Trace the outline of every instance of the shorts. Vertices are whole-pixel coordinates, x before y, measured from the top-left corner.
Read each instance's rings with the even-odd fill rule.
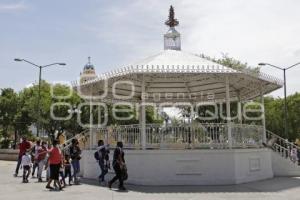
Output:
[[[50,179],[57,180],[59,180],[59,176],[60,168],[61,165],[59,164],[50,164]]]

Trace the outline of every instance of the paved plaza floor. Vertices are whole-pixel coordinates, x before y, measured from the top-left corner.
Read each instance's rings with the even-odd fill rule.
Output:
[[[21,183],[21,177],[13,177],[14,168],[16,163],[8,161],[0,161],[0,199],[3,200],[56,200],[60,199],[69,200],[95,200],[168,200],[196,200],[200,199],[207,200],[246,200],[253,199],[258,200],[262,199],[267,200],[300,200],[300,178],[280,177],[268,180],[251,183],[237,185],[223,186],[144,186],[126,185],[128,191],[124,192],[120,192],[115,189],[110,190],[105,187],[99,186],[96,181],[88,180],[82,180],[82,184],[65,188],[64,191],[48,191],[45,187],[46,183],[38,183],[36,179],[29,179],[30,183],[25,184]]]

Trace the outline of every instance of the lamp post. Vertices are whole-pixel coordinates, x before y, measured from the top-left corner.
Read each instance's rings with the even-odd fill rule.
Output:
[[[41,83],[42,69],[50,66],[57,65],[65,66],[67,64],[63,63],[54,63],[46,65],[41,66],[27,60],[18,58],[15,58],[14,61],[19,62],[23,61],[32,65],[38,68],[39,68],[39,78],[38,95],[38,112],[37,129],[37,137],[39,137],[40,121],[40,109],[41,111],[40,106],[40,100],[41,96],[40,92],[41,88]]]
[[[300,62],[299,62],[295,64],[285,68],[280,67],[267,63],[260,63],[257,65],[262,66],[267,66],[267,65],[272,67],[283,71],[284,81],[284,130],[285,136],[288,140],[288,134],[287,117],[287,106],[286,95],[287,97],[286,90],[286,72],[287,70],[292,68],[300,64]]]

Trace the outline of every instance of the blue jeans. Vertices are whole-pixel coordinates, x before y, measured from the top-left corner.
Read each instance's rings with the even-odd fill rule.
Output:
[[[80,164],[79,160],[72,160],[72,162],[71,163],[74,171],[73,176],[75,183],[77,180],[77,175],[80,171]]]
[[[104,181],[104,179],[105,175],[108,173],[108,170],[104,163],[104,160],[99,160],[99,164],[101,171],[101,173],[99,177],[100,181]]]

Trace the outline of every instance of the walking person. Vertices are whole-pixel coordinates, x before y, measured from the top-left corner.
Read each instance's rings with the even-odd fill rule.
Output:
[[[98,155],[98,161],[97,159],[100,169],[101,169],[101,173],[98,178],[99,178],[99,182],[102,183],[105,181],[105,176],[108,172],[109,166],[109,151],[108,147],[104,145],[104,141],[103,140],[99,140],[98,143],[97,153]]]
[[[81,154],[81,150],[79,146],[79,143],[77,139],[73,139],[72,142],[72,144],[70,148],[70,156],[72,160],[71,162],[73,169],[73,176],[74,184],[79,184],[78,175],[78,174],[80,171],[80,164]]]
[[[127,179],[127,171],[125,163],[123,147],[123,143],[119,141],[118,143],[117,141],[117,146],[115,150],[114,149],[113,162],[113,168],[116,174],[111,181],[108,182],[108,187],[111,188],[112,184],[117,180],[119,180],[119,190],[126,190],[126,188],[124,186],[124,180]]]
[[[37,158],[38,168],[38,173],[37,178],[38,176],[38,182],[42,182],[43,181],[42,178],[42,173],[47,161],[47,158],[46,158],[48,151],[47,147],[47,143],[43,141],[41,146],[38,150],[37,154],[38,154]]]
[[[35,145],[33,147],[31,152],[33,161],[32,176],[34,178],[35,178],[34,173],[35,175],[35,170],[37,169],[38,169],[38,165],[39,167],[38,160],[38,151],[40,150],[41,146],[41,141],[39,140],[37,140]],[[38,174],[38,170],[37,170],[37,172]]]
[[[46,186],[47,189],[54,189],[51,185],[51,184],[54,179],[54,185],[58,185],[60,187],[57,189],[62,190],[62,187],[59,181],[59,175],[62,159],[62,155],[61,151],[58,146],[58,142],[59,141],[55,140],[53,142],[53,147],[48,151],[49,155],[48,161],[50,166],[50,177],[48,182]]]
[[[29,182],[28,179],[31,171],[32,163],[31,156],[29,150],[27,150],[22,157],[21,162],[21,164],[23,168],[23,183],[27,183]]]
[[[68,179],[68,182],[71,187],[72,183],[71,185],[72,180],[71,167],[70,158],[68,154],[65,154],[64,165],[65,169],[64,174],[66,179],[68,176],[69,181]]]
[[[22,139],[21,143],[19,145],[19,152],[18,156],[17,165],[16,167],[14,176],[17,177],[18,175],[18,174],[20,167],[22,159],[22,157],[26,152],[28,150],[31,148],[31,145],[29,141],[28,142],[26,136],[23,136]]]

